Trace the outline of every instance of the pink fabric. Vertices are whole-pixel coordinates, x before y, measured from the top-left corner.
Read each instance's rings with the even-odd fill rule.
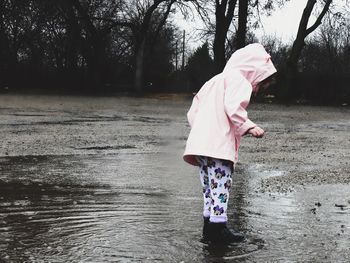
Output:
[[[270,56],[261,44],[255,43],[238,50],[233,54],[222,72],[206,82],[195,96],[187,115],[191,130],[186,144],[186,148],[183,156],[185,161],[193,165],[199,166],[195,156],[199,155],[228,160],[236,163],[238,159],[238,151],[241,137],[251,128],[257,126],[248,117],[246,109],[249,103],[252,92],[256,88],[258,83],[275,73],[276,69],[272,63]]]

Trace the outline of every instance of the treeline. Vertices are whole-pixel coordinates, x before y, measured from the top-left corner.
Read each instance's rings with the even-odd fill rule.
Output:
[[[176,52],[177,30],[167,19],[177,1],[172,0],[142,1],[133,0],[127,1],[121,0],[117,1],[95,0],[91,1],[69,0],[0,0],[0,80],[2,88],[26,90],[36,88],[51,90],[59,89],[72,92],[138,91],[147,91],[148,85],[159,88],[165,87],[170,75],[174,70],[174,56]]]
[[[345,12],[332,12],[331,0],[321,1],[316,22],[310,26],[308,20],[316,5],[316,0],[308,0],[301,21],[293,21],[299,24],[299,30],[295,40],[288,45],[273,37],[258,39],[254,36],[254,28],[259,22],[257,13],[262,12],[272,15],[275,9],[289,0],[271,1],[228,0],[224,1],[176,0],[120,0],[116,1],[98,0],[0,0],[0,91],[29,91],[38,90],[46,92],[90,93],[147,92],[196,92],[204,82],[223,68],[226,61],[235,50],[249,43],[259,41],[269,50],[279,71],[278,81],[269,92],[284,101],[314,101],[320,103],[348,103],[350,99],[350,37],[349,14]],[[194,9],[203,19],[207,28],[203,34],[204,44],[190,54],[186,45],[186,36],[176,27],[173,16],[175,11],[188,17]],[[235,22],[237,31],[230,29]]]

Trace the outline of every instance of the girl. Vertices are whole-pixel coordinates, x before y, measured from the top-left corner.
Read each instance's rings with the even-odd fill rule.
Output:
[[[255,43],[238,50],[233,54],[222,72],[206,82],[195,96],[187,115],[191,130],[186,145],[184,156],[185,161],[200,168],[200,178],[203,188],[204,207],[203,212],[204,219],[203,236],[207,241],[228,243],[242,241],[245,237],[238,233],[234,233],[227,228],[227,209],[234,165],[237,161],[241,136],[248,134],[260,139],[264,134],[264,130],[248,119],[246,110],[252,93],[257,93],[259,89],[267,88],[271,81],[271,77],[276,71],[270,56],[261,44]]]

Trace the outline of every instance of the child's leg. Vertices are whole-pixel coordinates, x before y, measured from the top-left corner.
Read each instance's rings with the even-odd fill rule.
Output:
[[[210,217],[210,222],[218,223],[223,222],[227,222],[227,209],[229,197],[229,191],[231,187],[232,179],[233,167],[233,163],[229,161],[212,158],[208,158],[207,164],[209,181],[212,201]]]
[[[204,203],[203,210],[203,216],[207,218],[209,218],[210,217],[212,200],[211,195],[211,190],[209,186],[209,181],[207,163],[207,159],[208,158],[199,156],[197,159],[200,164],[200,169],[199,173],[200,175],[200,179],[203,189],[203,199]]]

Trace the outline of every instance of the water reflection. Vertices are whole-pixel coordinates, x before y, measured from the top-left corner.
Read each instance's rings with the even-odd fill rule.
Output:
[[[192,225],[187,222],[196,213],[186,209],[183,214],[176,212],[183,210],[184,203],[179,202],[178,195],[183,202],[195,199],[182,194],[181,189],[171,188],[167,190],[163,186],[170,186],[161,163],[154,163],[155,155],[141,155],[137,158],[133,155],[118,156],[114,155],[98,156],[68,156],[56,156],[13,158],[2,159],[2,175],[0,201],[1,259],[12,261],[39,260],[63,256],[74,261],[80,259],[95,261],[103,257],[105,261],[113,261],[117,259],[123,259],[159,261],[164,260],[164,254],[168,258],[177,258],[182,246],[187,246],[193,232]],[[181,236],[185,238],[182,243]],[[35,166],[35,170],[29,168]]]

